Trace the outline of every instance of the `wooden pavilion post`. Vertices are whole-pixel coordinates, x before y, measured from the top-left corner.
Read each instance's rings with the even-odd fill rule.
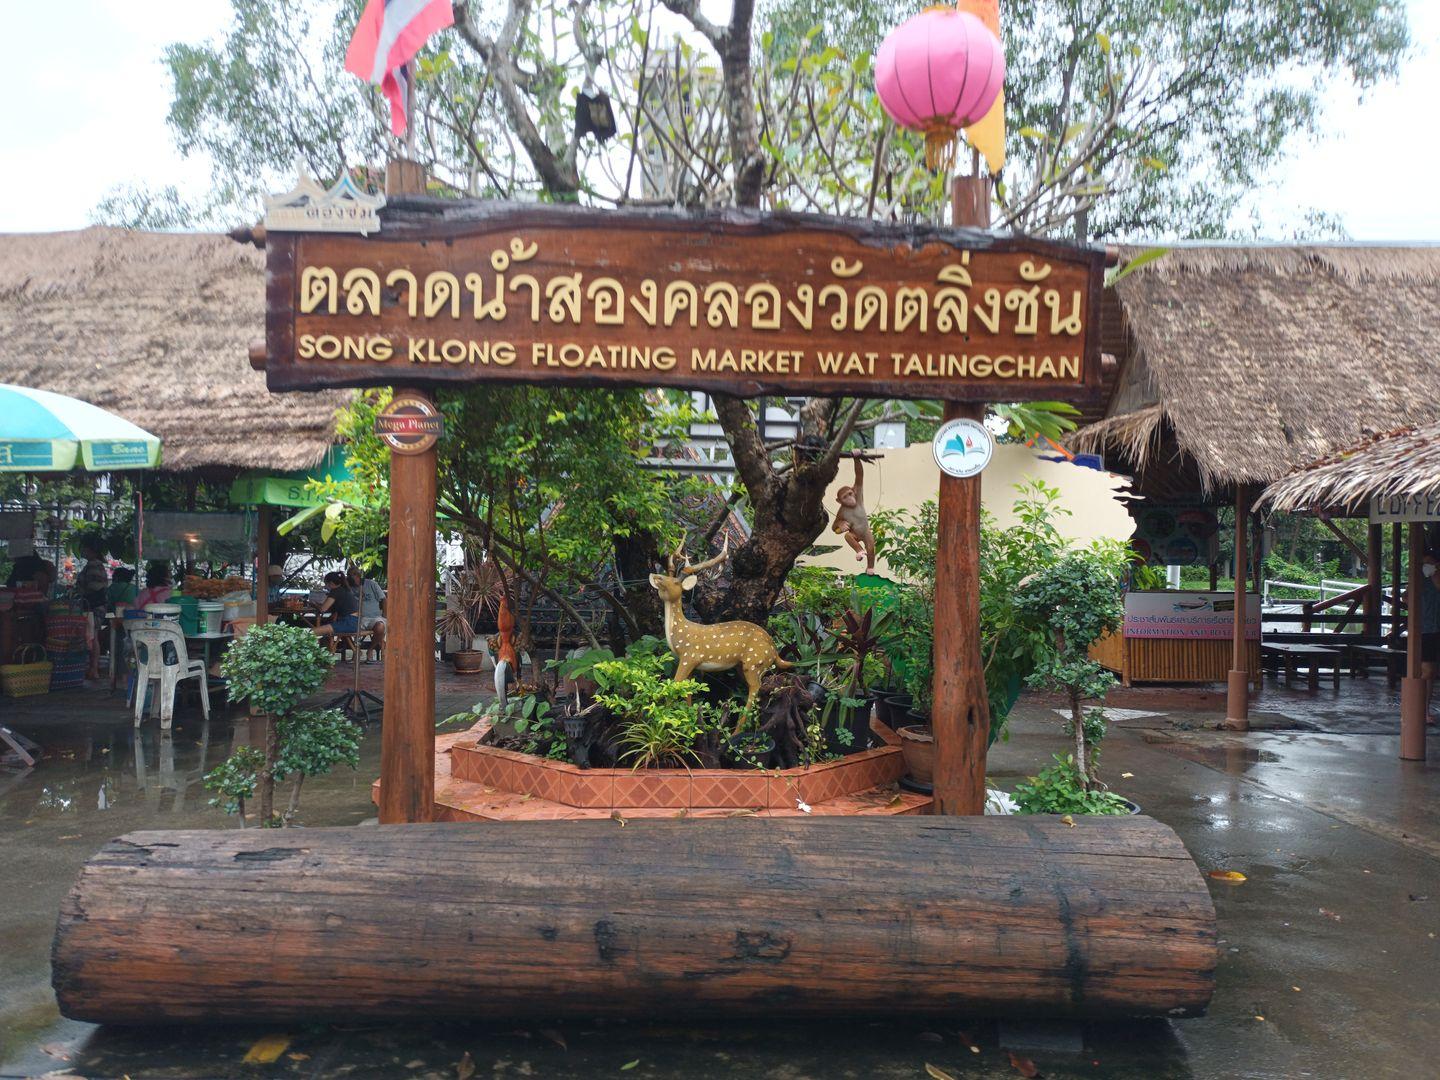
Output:
[[[1403,760],[1423,761],[1426,757],[1426,713],[1427,705],[1426,684],[1421,668],[1421,610],[1420,591],[1424,582],[1420,571],[1424,550],[1424,525],[1412,522],[1409,526],[1409,566],[1407,596],[1407,640],[1406,673],[1401,685],[1401,711],[1400,756]]]
[[[979,528],[981,504],[981,476],[959,479],[941,473],[939,484],[938,531],[934,628],[934,661],[932,723],[935,752],[933,813],[952,815],[979,815],[984,813],[986,761],[990,723],[979,637]],[[987,228],[990,223],[990,181],[976,170],[974,175],[953,178],[952,218],[954,225]],[[983,404],[945,402],[944,419],[983,419]]]
[[[1383,526],[1370,523],[1367,534],[1366,573],[1366,588],[1363,607],[1364,617],[1364,633],[1368,636],[1378,638],[1382,632],[1381,618],[1383,605],[1382,594]]]
[[[420,453],[391,454],[387,620],[379,816],[381,825],[430,821],[434,806],[435,682],[434,634],[437,456],[434,447]],[[386,196],[424,193],[424,168],[412,161],[391,160],[386,173]],[[410,389],[406,393],[429,398],[428,391]]]
[[[1399,522],[1391,525],[1391,550],[1392,560],[1391,571],[1392,593],[1391,615],[1392,619],[1389,629],[1390,647],[1399,648],[1401,634],[1401,623],[1399,618],[1400,600],[1404,582],[1402,576],[1402,554],[1404,542],[1404,528]]]
[[[263,625],[268,622],[268,568],[270,564],[270,550],[271,508],[268,504],[260,503],[257,512],[256,562],[256,625]]]
[[[1226,717],[1222,725],[1225,730],[1244,731],[1249,730],[1248,711],[1248,683],[1246,630],[1247,568],[1246,520],[1251,502],[1250,491],[1245,484],[1237,484],[1235,502],[1233,647],[1232,667],[1228,674]]]

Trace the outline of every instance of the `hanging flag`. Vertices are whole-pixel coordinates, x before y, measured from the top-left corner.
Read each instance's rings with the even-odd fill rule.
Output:
[[[408,64],[433,34],[453,24],[454,19],[451,0],[368,0],[347,51],[345,63],[346,70],[381,88],[391,105],[391,130],[397,137],[404,135],[409,125],[407,106],[409,81],[413,76]]]
[[[1003,168],[1005,161],[1005,95],[1002,87],[999,95],[986,115],[974,124],[963,129],[965,138],[985,158],[990,174],[995,175]],[[977,16],[1003,43],[1000,31],[999,0],[958,0],[957,9]]]

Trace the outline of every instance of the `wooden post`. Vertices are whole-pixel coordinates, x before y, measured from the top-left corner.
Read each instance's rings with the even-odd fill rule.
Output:
[[[256,625],[264,625],[268,620],[268,568],[270,564],[270,548],[269,544],[272,512],[270,505],[262,504],[258,507],[257,518],[256,559]]]
[[[1214,592],[1218,590],[1218,560],[1210,562],[1209,569],[1209,591]]]
[[[1246,485],[1237,483],[1235,503],[1235,541],[1233,644],[1232,667],[1228,674],[1226,718],[1222,725],[1225,730],[1244,731],[1249,730],[1248,715],[1248,686],[1246,629],[1247,569],[1246,519],[1250,503],[1250,493]]]
[[[1251,517],[1251,550],[1252,556],[1251,569],[1252,591],[1257,594],[1263,593],[1264,551],[1264,536],[1261,516],[1259,512],[1254,512]]]
[[[953,815],[980,815],[984,813],[986,761],[990,722],[979,637],[979,527],[981,503],[981,476],[960,479],[941,474],[939,483],[938,538],[934,624],[934,669],[932,731],[935,744],[934,813]],[[952,215],[955,226],[989,227],[990,184],[988,178],[974,175],[954,178],[952,190]],[[945,402],[944,420],[965,417],[982,421],[985,409],[981,404]]]
[[[434,796],[435,657],[434,648],[436,500],[436,452],[433,448],[418,454],[392,453],[386,645],[379,816],[382,825],[430,821],[433,812]],[[386,168],[387,196],[424,193],[424,169],[414,162],[393,159]],[[428,391],[408,390],[413,394],[428,397]]]
[[[270,533],[272,510],[269,505],[262,504],[257,507],[256,564],[256,598],[255,602],[256,626],[263,625],[268,621],[268,568],[270,564]],[[272,734],[270,717],[266,713],[257,712],[252,706],[248,711],[248,745],[265,753]],[[262,792],[259,802],[260,820],[268,820],[267,814],[273,811],[273,801],[267,805],[266,793]]]
[[[1427,706],[1426,683],[1421,670],[1421,615],[1422,605],[1420,591],[1424,583],[1420,570],[1424,551],[1424,525],[1412,522],[1409,526],[1409,566],[1407,596],[1407,642],[1406,673],[1401,686],[1401,712],[1400,757],[1404,760],[1424,761],[1426,757],[1426,714]]]
[[[1401,633],[1401,625],[1399,617],[1401,595],[1403,586],[1402,571],[1402,555],[1404,540],[1403,526],[1399,523],[1393,523],[1391,529],[1392,553],[1391,579],[1392,585],[1391,623],[1389,628],[1390,647],[1399,648]]]
[[[1366,561],[1366,590],[1364,598],[1364,633],[1368,636],[1378,638],[1382,633],[1382,551],[1382,525],[1371,524],[1368,529]]]

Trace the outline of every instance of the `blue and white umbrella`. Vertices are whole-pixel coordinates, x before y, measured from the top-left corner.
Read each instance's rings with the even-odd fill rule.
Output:
[[[0,384],[0,472],[38,472],[67,471],[78,466],[93,472],[155,467],[160,459],[161,440],[127,420],[88,403],[59,394],[7,384]]]

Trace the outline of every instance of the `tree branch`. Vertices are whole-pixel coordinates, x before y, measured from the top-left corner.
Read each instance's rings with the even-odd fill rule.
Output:
[[[531,118],[521,87],[524,76],[514,64],[515,43],[530,13],[530,0],[509,0],[507,14],[498,37],[493,40],[482,34],[472,18],[470,3],[455,4],[455,27],[460,36],[486,63],[510,127],[517,138],[546,190],[553,195],[573,195],[580,190],[580,181],[572,154],[556,155],[547,144]]]
[[[753,417],[745,401],[727,395],[717,394],[712,397],[718,419],[725,430],[737,471],[749,494],[753,505],[759,506],[769,497],[774,483],[774,474],[769,455],[757,431]]]

